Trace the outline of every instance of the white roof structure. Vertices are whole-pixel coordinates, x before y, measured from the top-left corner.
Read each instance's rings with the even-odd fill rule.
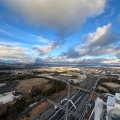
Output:
[[[95,111],[94,109],[95,113],[94,116],[94,120],[100,120],[100,118],[103,108],[103,100],[99,98],[97,98],[95,102]]]
[[[107,104],[103,102],[103,100],[99,98],[97,98],[95,102],[95,105],[94,110],[95,108],[94,120],[100,120],[100,118],[103,108],[103,104],[107,105],[107,111],[106,120],[112,120],[112,117],[116,115],[117,115],[117,118],[119,118],[115,120],[119,120],[120,118],[120,93],[116,93],[115,95],[107,94],[108,98],[107,99]]]
[[[112,114],[117,110],[120,112],[120,93],[116,93],[115,96],[108,96],[107,103],[107,110],[108,120],[111,119]]]
[[[107,103],[108,106],[112,106],[118,108],[120,108],[120,93],[116,93],[115,96],[108,96]]]
[[[15,99],[15,96],[11,94],[8,95],[0,97],[0,102],[1,104],[5,104],[11,102]]]
[[[15,100],[15,99],[20,97],[22,95],[17,96],[14,96],[13,94],[6,94],[8,95],[0,96],[0,104],[6,104]]]
[[[112,106],[114,106],[115,102],[115,97],[109,96],[108,96],[107,103],[107,105]]]
[[[116,93],[115,96],[115,107],[119,109],[120,109],[120,93]]]
[[[120,100],[120,93],[116,93],[115,96],[116,99],[119,100]]]

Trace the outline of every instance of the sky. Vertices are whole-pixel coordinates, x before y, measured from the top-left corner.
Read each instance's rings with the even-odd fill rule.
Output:
[[[54,64],[58,63],[71,64],[83,64],[90,65],[94,64],[99,65],[103,64],[108,65],[120,65],[120,0],[0,0],[0,61],[10,63],[26,63],[30,64],[37,63],[50,63]]]

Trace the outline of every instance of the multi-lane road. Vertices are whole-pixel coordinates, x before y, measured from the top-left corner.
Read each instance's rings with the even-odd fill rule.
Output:
[[[70,100],[73,102],[70,102],[69,102],[68,106],[69,110],[70,110],[78,114],[79,116],[79,118],[78,118],[71,114],[68,114],[67,118],[69,119],[67,120],[80,120],[80,119],[82,120],[84,117],[85,109],[87,106],[89,101],[90,93],[85,91],[81,90],[78,89],[75,93],[74,91],[74,94],[70,95]],[[49,110],[48,108],[47,111],[46,111],[42,114],[39,115],[35,118],[32,120],[65,120],[65,112],[64,110],[59,108],[59,107],[55,109],[54,108],[52,105]],[[91,91],[92,91],[93,88],[96,87],[97,78],[95,77],[89,77],[86,82],[86,83],[83,87],[83,88],[88,90]],[[65,100],[61,100],[63,101],[59,103],[61,105],[65,107],[66,107],[67,102],[66,98]],[[73,103],[75,104],[73,105],[72,103]]]

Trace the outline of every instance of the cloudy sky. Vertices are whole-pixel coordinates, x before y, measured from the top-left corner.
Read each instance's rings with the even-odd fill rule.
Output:
[[[94,64],[98,65],[101,64],[116,65],[120,64],[120,0],[0,0],[0,61],[5,62],[36,63],[50,63],[54,64],[58,63],[81,64]]]

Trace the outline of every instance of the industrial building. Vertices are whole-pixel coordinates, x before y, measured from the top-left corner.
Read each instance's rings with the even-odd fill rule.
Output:
[[[120,93],[116,93],[115,96],[108,96],[107,103],[107,113],[106,120],[112,120],[113,119],[114,120],[116,116],[117,117],[118,116],[120,120]],[[119,111],[119,114],[115,114],[117,113],[114,111]],[[116,118],[116,120],[117,120],[117,119]]]
[[[22,95],[18,95],[16,96],[11,93],[13,92],[10,92],[3,95],[0,95],[0,106],[1,106],[5,104],[9,103],[15,100],[21,96]]]
[[[120,120],[120,93],[115,93],[117,94],[113,95],[108,94],[107,101],[108,102],[104,102],[102,99],[98,98],[97,98],[95,102],[94,113],[94,120]]]

